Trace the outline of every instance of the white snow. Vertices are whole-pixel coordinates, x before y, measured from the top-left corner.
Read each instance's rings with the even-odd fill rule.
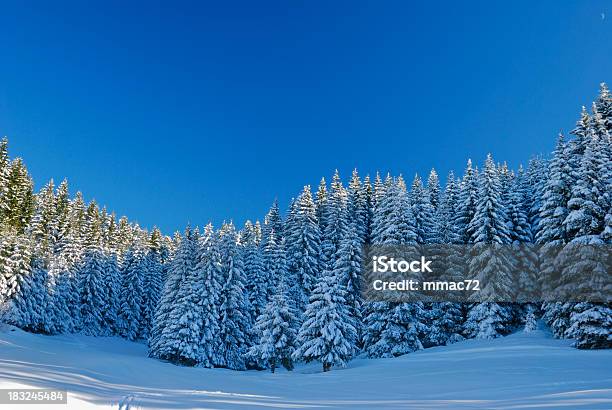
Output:
[[[570,347],[571,341],[554,339],[544,330],[516,334],[495,340],[470,340],[450,346],[433,348],[392,359],[355,359],[344,369],[334,369],[328,373],[322,373],[319,364],[299,365],[292,373],[278,368],[277,373],[180,367],[148,358],[146,346],[114,337],[93,337],[76,335],[48,336],[29,334],[12,327],[4,327],[0,332],[0,388],[23,386],[68,389],[68,407],[80,409],[95,405],[117,408],[195,408],[218,409],[257,408],[415,408],[485,408],[508,409],[559,408],[612,408],[612,351],[582,351]],[[25,405],[14,405],[15,409],[27,409]],[[43,407],[35,405],[29,408],[38,409]]]

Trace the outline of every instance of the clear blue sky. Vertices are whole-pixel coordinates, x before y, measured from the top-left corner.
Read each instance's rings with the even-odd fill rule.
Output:
[[[0,134],[9,136],[12,155],[23,156],[39,187],[50,178],[68,178],[73,192],[78,190],[147,227],[158,225],[167,233],[190,224],[261,218],[276,195],[284,207],[304,184],[317,184],[321,176],[330,176],[337,167],[345,178],[355,166],[364,174],[378,170],[404,174],[410,180],[415,172],[427,173],[433,165],[444,177],[450,168],[460,172],[469,156],[480,163],[490,150],[497,160],[507,160],[513,167],[535,154],[551,151],[558,131],[571,129],[582,105],[591,103],[601,81],[612,82],[612,4],[608,1],[362,2],[358,1],[94,2],[3,2],[0,21]]]

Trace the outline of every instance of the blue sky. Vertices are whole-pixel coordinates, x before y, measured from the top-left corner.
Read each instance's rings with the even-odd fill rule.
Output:
[[[9,136],[12,155],[23,156],[39,187],[49,179],[69,179],[72,188],[147,227],[158,225],[167,233],[190,224],[262,218],[276,195],[283,206],[306,184],[316,185],[322,176],[330,176],[337,167],[345,178],[355,166],[364,174],[379,170],[412,177],[415,172],[426,174],[432,166],[445,176],[449,169],[462,170],[468,156],[481,163],[488,151],[515,166],[532,155],[551,151],[558,131],[571,129],[583,104],[590,104],[601,81],[612,82],[612,9],[610,1],[551,1],[500,2],[362,2],[358,1],[164,2],[4,2],[0,30],[0,134]]]

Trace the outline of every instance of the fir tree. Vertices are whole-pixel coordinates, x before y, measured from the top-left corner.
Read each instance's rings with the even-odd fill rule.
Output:
[[[421,244],[428,243],[433,232],[433,220],[435,208],[431,204],[426,191],[419,176],[415,175],[410,194],[410,204],[415,223],[414,229],[415,229],[417,243]]]
[[[146,339],[150,336],[152,325],[163,287],[163,266],[161,260],[161,248],[156,247],[153,243],[150,247],[144,259],[144,274],[142,280],[142,290],[141,327],[142,337]]]
[[[245,369],[244,355],[249,344],[250,323],[246,315],[248,299],[245,298],[246,279],[244,273],[244,267],[241,255],[238,248],[235,227],[231,223],[223,226],[220,232],[220,249],[222,265],[223,282],[219,308],[220,322],[220,329],[219,334],[220,342],[221,362],[215,365],[236,370],[241,370]],[[271,234],[268,238],[274,238]]]
[[[262,313],[267,303],[269,288],[269,277],[268,273],[264,268],[264,263],[262,255],[262,251],[258,245],[255,227],[249,220],[245,225],[241,239],[244,255],[244,267],[247,280],[247,288],[250,306],[253,308],[251,319],[254,320]]]
[[[469,265],[470,277],[478,280],[483,286],[482,290],[476,295],[480,300],[510,300],[513,292],[509,269],[509,261],[504,249],[495,245],[510,243],[510,236],[507,226],[507,218],[506,211],[501,201],[501,189],[498,172],[491,156],[488,155],[483,172],[480,179],[476,211],[472,220],[468,226],[467,230],[472,233],[471,242],[475,244]],[[508,326],[512,315],[506,307],[493,302],[478,303],[470,308],[466,319],[465,330],[468,336],[478,338],[493,338],[509,332]]]
[[[434,168],[430,172],[427,183],[427,195],[429,198],[429,202],[432,208],[434,213],[437,212],[440,203],[441,189],[438,175]]]
[[[348,188],[348,217],[351,222],[354,222],[357,236],[363,245],[366,241],[368,236],[369,226],[369,214],[367,193],[364,185],[362,185],[361,181],[356,169],[354,169]]]
[[[307,362],[315,360],[321,362],[324,372],[329,371],[334,366],[345,366],[356,352],[357,333],[346,300],[346,291],[334,275],[330,274],[321,278],[313,290],[305,314],[305,320],[299,331],[297,339],[297,348],[292,356],[295,361],[303,360]]]
[[[151,356],[170,361],[177,364],[190,365],[195,365],[201,357],[200,351],[201,331],[201,317],[197,300],[199,289],[194,285],[195,280],[194,269],[196,262],[197,233],[187,228],[185,234],[181,239],[175,257],[170,266],[168,277],[155,319],[152,331],[152,337],[149,342]]]
[[[220,325],[219,307],[222,289],[222,262],[219,247],[218,237],[212,231],[212,226],[210,226],[210,234],[207,240],[202,243],[199,248],[199,255],[196,267],[196,289],[200,290],[199,308],[202,326],[201,331],[199,364],[204,367],[212,367],[218,364],[223,363],[223,359],[219,337]]]
[[[34,203],[33,186],[32,180],[28,173],[26,168],[21,159],[17,158],[10,163],[7,180],[6,192],[3,197],[3,203],[4,209],[1,216],[4,224],[12,229],[17,233],[23,233],[28,225],[33,214],[35,205]]]
[[[143,288],[143,284],[146,266],[144,250],[138,246],[135,246],[128,250],[124,259],[121,283],[119,313],[120,323],[119,327],[121,335],[129,340],[135,340],[141,338],[142,327],[141,320],[142,320]]]
[[[257,341],[249,350],[248,355],[260,363],[264,363],[266,367],[270,368],[273,374],[278,364],[280,364],[288,370],[293,370],[293,360],[292,356],[295,350],[295,341],[297,334],[295,327],[297,320],[292,311],[288,296],[288,290],[285,284],[285,280],[281,280],[272,298],[261,315],[258,318],[254,326],[254,332],[257,336]]]
[[[299,295],[298,306],[299,312],[303,311],[308,301],[309,296],[313,289],[320,272],[319,260],[321,241],[321,234],[316,217],[316,208],[310,190],[310,186],[305,186],[296,203],[296,211],[293,226],[287,234],[288,239],[287,244],[287,251],[289,263],[288,267],[291,273],[301,288],[301,295]]]
[[[455,222],[459,234],[461,238],[461,243],[469,243],[472,237],[472,233],[469,228],[469,225],[473,218],[476,212],[478,193],[478,173],[472,166],[471,160],[468,160],[467,166],[461,182],[458,201],[459,201]]]

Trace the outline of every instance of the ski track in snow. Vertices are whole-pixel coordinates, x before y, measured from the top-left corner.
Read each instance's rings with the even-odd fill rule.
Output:
[[[145,344],[129,342],[115,337],[92,337],[76,335],[50,336],[28,334],[16,328],[4,328],[0,333],[0,388],[18,387],[63,388],[69,391],[68,408],[106,407],[118,409],[155,408],[174,409],[193,408],[212,409],[283,408],[427,409],[431,408],[468,409],[472,408],[503,409],[563,408],[612,409],[612,351],[582,351],[570,347],[571,341],[554,339],[544,330],[515,334],[504,338],[486,341],[472,340],[445,347],[432,348],[394,359],[355,359],[344,369],[335,369],[328,373],[321,373],[319,364],[299,365],[292,373],[281,370],[274,374],[256,371],[239,372],[228,370],[181,367],[148,358]],[[41,409],[40,405],[14,405],[16,409]]]

